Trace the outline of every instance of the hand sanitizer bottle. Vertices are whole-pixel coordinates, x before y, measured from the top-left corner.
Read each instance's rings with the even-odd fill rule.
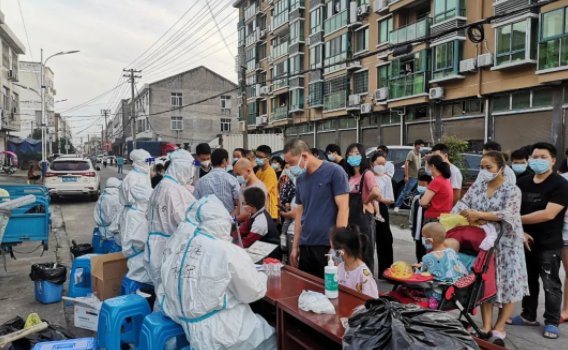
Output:
[[[325,254],[329,257],[328,264],[325,268],[324,280],[325,288],[325,295],[330,299],[338,298],[338,269],[335,265],[332,258],[332,254]]]

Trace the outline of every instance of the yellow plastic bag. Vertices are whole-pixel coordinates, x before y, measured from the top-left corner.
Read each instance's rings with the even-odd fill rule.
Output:
[[[32,313],[28,315],[28,316],[25,323],[24,329],[27,329],[32,327],[36,325],[38,325],[42,323],[42,321],[37,313]]]
[[[468,226],[469,224],[468,220],[463,216],[459,214],[441,214],[439,220],[440,224],[444,227],[446,231],[448,231],[456,227],[461,226]]]

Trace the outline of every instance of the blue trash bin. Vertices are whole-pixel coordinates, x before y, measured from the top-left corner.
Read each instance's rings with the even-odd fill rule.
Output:
[[[35,297],[37,301],[43,304],[49,304],[58,302],[62,300],[63,285],[54,284],[48,281],[35,281]]]

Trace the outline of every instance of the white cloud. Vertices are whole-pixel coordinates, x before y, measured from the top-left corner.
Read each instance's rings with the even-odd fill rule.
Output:
[[[122,71],[133,59],[137,57],[167,30],[190,6],[195,6],[188,17],[194,21],[203,20],[196,26],[191,26],[195,33],[178,44],[181,48],[191,47],[192,42],[206,34],[211,36],[202,44],[190,50],[181,50],[183,57],[176,59],[165,57],[155,66],[160,66],[165,62],[173,62],[164,68],[148,67],[149,72],[139,84],[157,80],[200,65],[205,65],[231,80],[236,81],[233,58],[228,52],[212,22],[208,11],[202,14],[198,13],[206,0],[48,0],[20,0],[32,50],[29,50],[17,0],[1,1],[1,8],[5,15],[6,22],[26,47],[26,55],[19,59],[39,61],[40,48],[44,48],[44,57],[63,50],[81,50],[78,54],[55,58],[48,63],[55,74],[56,99],[69,99],[56,105],[56,110],[62,111],[92,98],[113,87]],[[236,18],[237,10],[231,8],[232,0],[209,0],[214,12],[224,10],[218,21],[227,22],[229,16]],[[110,94],[90,105],[72,112],[73,115],[90,115],[99,114],[101,108],[108,108]],[[230,45],[231,52],[236,55],[236,20],[222,29],[223,34]],[[74,118],[72,124],[73,131],[77,132],[93,123],[93,118]],[[95,125],[89,131],[100,132],[100,126]]]

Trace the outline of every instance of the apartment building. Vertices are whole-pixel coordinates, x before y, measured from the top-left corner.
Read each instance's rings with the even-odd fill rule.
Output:
[[[288,138],[299,137],[320,148],[330,143],[340,144],[344,148],[355,140],[366,146],[408,144],[419,138],[435,143],[445,136],[453,136],[469,141],[474,150],[487,140],[499,141],[508,150],[539,141],[550,141],[562,150],[568,143],[567,113],[568,101],[568,0],[551,1],[521,0],[475,1],[453,0],[242,0],[234,2],[233,6],[239,8],[239,51],[243,53],[246,69],[248,122],[249,132],[282,130]],[[462,26],[497,16],[479,28],[467,29]]]

